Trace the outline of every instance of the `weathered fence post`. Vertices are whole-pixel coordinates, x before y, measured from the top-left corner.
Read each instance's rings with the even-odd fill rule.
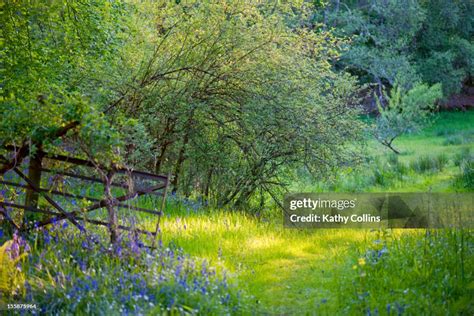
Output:
[[[32,183],[36,188],[40,188],[41,184],[42,162],[43,158],[43,154],[39,149],[34,155],[30,155],[30,158],[28,170],[28,177]],[[25,203],[26,207],[33,208],[38,208],[39,193],[30,186],[26,192]],[[38,218],[38,214],[25,212],[24,219],[24,223],[31,222]]]
[[[161,222],[161,217],[164,216],[164,212],[166,205],[167,192],[168,190],[169,184],[169,180],[171,176],[171,173],[168,173],[165,183],[165,185],[159,213],[156,224],[155,231],[155,235],[152,244],[152,248],[156,247],[156,243],[159,239],[160,245],[162,241],[162,240],[160,224]]]
[[[114,245],[117,243],[118,239],[117,214],[115,208],[114,198],[111,190],[113,177],[116,171],[110,170],[105,177],[105,183],[104,190],[106,202],[106,206],[108,213],[108,223],[111,243]]]

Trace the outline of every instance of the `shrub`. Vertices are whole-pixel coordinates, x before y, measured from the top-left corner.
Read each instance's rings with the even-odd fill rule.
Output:
[[[413,133],[418,131],[431,122],[432,115],[432,111],[435,107],[435,101],[442,97],[441,84],[436,84],[431,87],[425,84],[416,84],[413,88],[408,91],[396,83],[391,90],[389,95],[385,93],[386,104],[382,104],[378,98],[375,98],[379,112],[374,128],[372,132],[378,142],[392,150],[395,153],[399,155],[400,151],[393,147],[393,141],[400,136],[407,133]]]

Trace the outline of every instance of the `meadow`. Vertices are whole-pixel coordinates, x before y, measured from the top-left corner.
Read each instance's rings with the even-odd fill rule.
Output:
[[[1,289],[11,289],[16,300],[37,303],[42,313],[65,314],[202,314],[331,315],[338,314],[361,315],[436,315],[473,314],[474,243],[472,230],[407,230],[322,229],[318,230],[284,229],[279,209],[271,207],[254,214],[239,210],[221,210],[208,208],[199,201],[172,196],[168,200],[161,226],[162,238],[159,249],[153,252],[142,247],[145,240],[124,233],[120,249],[111,249],[96,241],[106,238],[106,230],[87,227],[92,233],[80,233],[65,222],[54,223],[50,229],[40,231],[26,240],[16,235],[13,242],[17,250],[17,259],[2,278]],[[291,191],[313,192],[318,191],[426,192],[473,191],[474,112],[439,114],[434,125],[418,134],[403,136],[396,144],[403,154],[396,156],[375,143],[368,143],[369,160],[357,169],[343,170],[333,178],[319,181],[302,181],[293,185]],[[6,249],[13,244],[9,241],[2,247],[0,253],[4,266],[9,262],[6,258]],[[7,236],[2,232],[2,245]],[[14,268],[19,261],[21,270]],[[153,228],[154,221],[146,224]]]
[[[399,230],[377,231],[350,229],[316,230],[284,229],[273,209],[257,218],[237,212],[232,213],[213,211],[206,213],[194,212],[192,206],[170,209],[164,228],[165,239],[181,247],[190,254],[204,258],[235,273],[240,285],[255,297],[255,302],[270,314],[331,314],[339,313],[376,315],[422,314],[452,314],[472,312],[474,260],[474,248],[472,231],[456,230]],[[455,192],[472,191],[474,136],[474,112],[450,112],[440,114],[432,126],[415,135],[403,136],[396,144],[402,151],[400,158],[374,142],[368,144],[369,161],[358,169],[341,172],[333,180],[316,183],[309,181],[295,184],[291,191],[300,192],[329,191],[352,192]]]

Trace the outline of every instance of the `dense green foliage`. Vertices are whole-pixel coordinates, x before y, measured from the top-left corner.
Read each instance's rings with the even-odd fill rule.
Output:
[[[55,151],[68,149],[76,154],[103,161],[113,161],[162,173],[171,172],[173,189],[187,195],[199,194],[222,205],[247,203],[257,192],[276,196],[275,190],[286,182],[279,177],[292,177],[288,170],[304,167],[316,174],[355,160],[354,148],[347,145],[360,139],[362,123],[357,120],[355,77],[333,71],[330,61],[338,58],[337,45],[329,32],[314,33],[303,27],[295,29],[289,25],[305,18],[309,10],[302,4],[295,14],[290,4],[274,6],[256,5],[249,1],[230,1],[218,4],[194,2],[172,3],[164,1],[110,3],[105,1],[35,3],[6,1],[3,5],[3,53],[2,116],[0,134],[1,144],[35,148],[53,144]],[[65,134],[61,127],[69,129],[67,138],[55,139]]]
[[[68,151],[107,163],[113,162],[173,175],[172,189],[188,196],[199,195],[220,205],[245,204],[256,195],[263,204],[265,196],[278,197],[280,188],[295,178],[293,170],[304,169],[315,175],[358,161],[357,150],[363,125],[357,118],[360,91],[355,77],[351,77],[347,72],[357,75],[361,83],[377,83],[376,93],[381,115],[374,133],[383,144],[390,144],[399,135],[420,125],[419,121],[441,95],[435,91],[440,83],[445,96],[459,91],[462,81],[470,78],[473,66],[472,27],[472,6],[470,2],[418,1],[332,1],[325,3],[298,1],[275,5],[230,0],[223,3],[132,1],[115,2],[99,1],[40,2],[6,1],[1,4],[2,36],[2,62],[0,144],[20,147],[10,161],[23,159],[21,148],[47,147],[51,151]],[[383,91],[393,86],[392,98]],[[399,92],[404,95],[396,106]],[[426,84],[435,84],[429,91]]]
[[[347,162],[349,158],[343,145],[357,140],[360,123],[352,119],[357,112],[350,106],[353,101],[354,80],[347,76],[334,74],[328,61],[335,53],[324,37],[304,30],[294,32],[286,26],[279,11],[272,13],[245,2],[235,2],[228,5],[166,5],[153,14],[149,21],[160,21],[161,32],[152,34],[152,40],[157,43],[135,85],[140,86],[140,95],[129,95],[115,108],[145,125],[151,150],[140,157],[142,163],[154,165],[156,172],[171,171],[174,176],[173,187],[189,195],[193,190],[224,205],[232,201],[239,203],[246,202],[255,191],[271,192],[274,185],[280,183],[281,168],[305,166],[313,170],[327,168]]]
[[[341,60],[341,66],[360,76],[366,83],[374,83],[380,86],[392,86],[397,82],[408,89],[420,80],[430,84],[441,83],[445,97],[459,92],[463,81],[472,79],[474,68],[474,45],[472,41],[474,29],[474,5],[473,1],[413,0],[399,0],[351,1],[332,0],[322,4],[313,19],[322,23],[327,27],[333,29],[338,35],[351,37],[352,41]]]
[[[53,143],[57,145],[55,133],[62,128],[76,122],[80,125],[78,135],[97,156],[101,152],[110,153],[118,139],[107,119],[100,112],[101,107],[110,98],[112,82],[117,69],[120,47],[123,43],[121,28],[123,9],[121,4],[112,4],[107,1],[62,2],[54,1],[7,1],[1,3],[1,75],[1,99],[0,144],[21,146],[28,142],[36,145]]]

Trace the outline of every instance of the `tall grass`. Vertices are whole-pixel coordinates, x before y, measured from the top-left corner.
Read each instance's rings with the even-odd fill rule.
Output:
[[[462,186],[464,188],[472,190],[474,189],[474,159],[470,159],[468,160],[464,160],[460,165],[461,174],[458,177],[458,185]]]
[[[401,236],[397,238],[390,238],[390,232],[384,237],[378,238],[365,247],[353,251],[344,268],[353,272],[349,274],[342,273],[342,278],[335,279],[339,304],[348,314],[385,315],[427,315],[472,314],[474,310],[471,290],[474,273],[474,261],[473,236],[471,232],[463,230],[438,230],[430,231],[418,230]]]
[[[447,154],[443,153],[434,156],[423,155],[418,158],[410,163],[410,168],[419,173],[432,172],[438,172],[443,171],[444,167],[448,164],[449,160]]]

